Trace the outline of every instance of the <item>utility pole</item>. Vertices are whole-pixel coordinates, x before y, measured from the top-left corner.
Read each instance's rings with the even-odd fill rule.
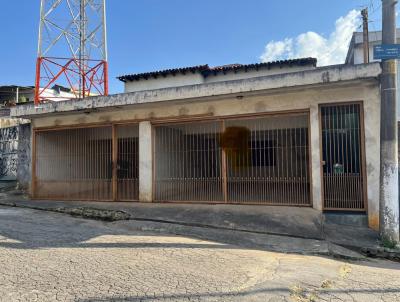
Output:
[[[370,63],[369,62],[369,37],[368,18],[368,8],[366,8],[361,11],[361,12],[363,23],[363,44],[364,60],[364,64]]]
[[[382,240],[399,245],[399,201],[398,172],[398,153],[397,130],[397,118],[396,113],[397,109],[396,98],[396,92],[397,86],[396,79],[397,69],[396,60],[382,60],[381,90],[381,121],[380,144],[380,222],[380,232]],[[396,6],[397,0],[382,0],[382,44],[396,44]]]

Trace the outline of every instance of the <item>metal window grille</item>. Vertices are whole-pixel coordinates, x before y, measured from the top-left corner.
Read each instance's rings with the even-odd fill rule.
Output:
[[[339,209],[346,210],[365,210],[364,194],[362,146],[361,109],[360,104],[348,104],[346,105],[330,105],[321,107],[322,139],[323,176],[324,190],[324,208],[328,210],[331,209],[335,210]]]

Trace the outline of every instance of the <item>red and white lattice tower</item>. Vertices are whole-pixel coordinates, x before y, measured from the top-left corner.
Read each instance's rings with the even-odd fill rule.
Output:
[[[83,98],[93,95],[108,95],[108,69],[107,58],[106,25],[105,0],[41,0],[39,35],[38,44],[38,55],[36,68],[35,95],[35,104],[50,101],[65,99],[65,95],[47,92],[55,86],[67,88],[69,98]]]

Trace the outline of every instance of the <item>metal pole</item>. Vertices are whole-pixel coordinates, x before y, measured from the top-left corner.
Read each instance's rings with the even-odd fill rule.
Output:
[[[20,102],[19,101],[19,87],[17,87],[16,90],[16,103]]]
[[[368,9],[366,8],[361,11],[361,13],[363,21],[363,44],[364,58],[364,62],[365,64],[369,63],[369,38],[368,19]]]
[[[108,54],[107,39],[107,35],[106,18],[106,5],[105,0],[103,0],[102,4],[103,4],[102,18],[103,24],[103,59],[104,61],[108,61]]]
[[[399,244],[399,201],[398,196],[399,192],[398,183],[398,156],[396,102],[396,75],[397,71],[396,60],[383,60],[382,64],[381,87],[381,115],[380,154],[381,158],[380,165],[380,233],[383,241],[395,244]],[[382,44],[396,44],[396,18],[395,13],[397,0],[382,0]]]
[[[39,34],[38,41],[37,56],[38,58],[42,56],[42,36],[44,21],[44,13],[45,15],[44,8],[44,1],[46,0],[41,0],[40,7],[40,18],[39,29],[38,36]]]
[[[86,21],[87,23],[86,16],[86,0],[80,0],[80,50],[79,54],[80,58],[80,67],[81,77],[80,90],[80,94],[82,98],[85,98],[86,74],[85,76],[86,70],[85,62],[86,50]]]

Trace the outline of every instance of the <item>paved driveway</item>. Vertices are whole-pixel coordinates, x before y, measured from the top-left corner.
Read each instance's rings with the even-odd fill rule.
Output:
[[[189,238],[128,230],[125,223],[107,223],[73,218],[65,215],[13,208],[0,208],[0,301],[400,301],[400,265],[392,262],[374,261],[351,263],[320,257],[278,253],[249,249],[232,245]]]

